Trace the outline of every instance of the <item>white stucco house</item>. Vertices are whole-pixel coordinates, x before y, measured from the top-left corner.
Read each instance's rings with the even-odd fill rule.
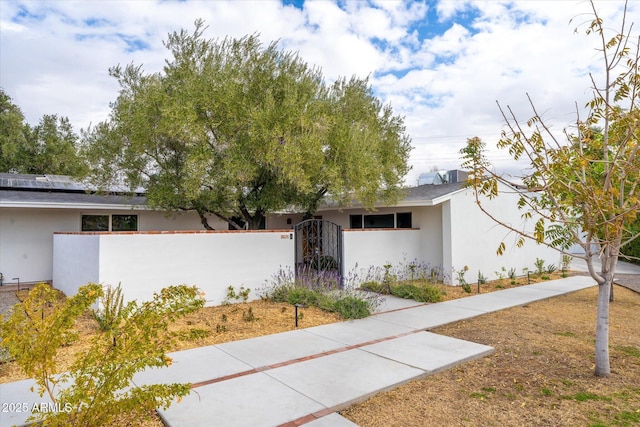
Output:
[[[268,215],[264,231],[228,231],[227,224],[212,218],[210,224],[219,231],[204,231],[197,215],[193,213],[168,214],[146,208],[143,194],[128,198],[117,192],[105,196],[88,193],[83,185],[63,176],[0,174],[0,272],[5,283],[49,281],[68,294],[87,282],[111,284],[122,283],[128,298],[147,298],[162,287],[173,284],[194,284],[204,289],[211,303],[220,303],[229,285],[257,288],[279,269],[293,266],[295,254],[293,228],[302,218],[302,214],[284,213]],[[524,267],[532,268],[537,257],[558,265],[561,256],[551,249],[529,242],[522,248],[513,247],[514,238],[508,238],[506,255],[496,256],[496,249],[508,233],[480,211],[470,190],[465,189],[462,182],[427,184],[407,189],[406,195],[394,206],[378,206],[374,212],[356,206],[339,208],[326,205],[316,215],[344,228],[344,270],[415,260],[441,266],[446,273],[468,267],[467,280],[473,284],[479,271],[491,279],[502,267],[516,269],[520,275]],[[484,204],[517,227],[525,227],[516,206],[516,195],[505,194]]]

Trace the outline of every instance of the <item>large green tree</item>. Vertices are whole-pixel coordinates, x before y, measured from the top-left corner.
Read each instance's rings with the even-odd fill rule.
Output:
[[[28,128],[25,123],[24,115],[19,107],[13,103],[11,98],[0,88],[0,172],[19,172],[19,165],[24,162],[22,158],[23,149],[26,145],[26,136],[28,133]]]
[[[325,83],[321,71],[308,65],[295,53],[280,50],[275,42],[263,47],[256,34],[237,39],[210,40],[203,36],[205,28],[202,21],[196,21],[194,33],[183,31],[171,33],[165,44],[171,56],[161,73],[145,74],[139,65],[116,66],[109,71],[119,81],[121,89],[109,118],[86,135],[86,155],[95,166],[91,179],[99,185],[123,180],[131,189],[144,187],[150,206],[167,210],[192,210],[198,212],[205,228],[211,228],[207,217],[212,214],[239,229],[243,223],[255,230],[269,213],[288,208],[312,215],[326,194],[342,205],[358,201],[370,207],[381,197],[391,201],[398,197],[411,145],[402,120],[373,95],[367,79],[339,79],[331,85]]]
[[[577,118],[574,132],[566,132],[567,139],[557,137],[530,101],[534,116],[525,123],[519,121],[510,108],[500,108],[507,125],[498,144],[499,148],[506,149],[513,158],[527,160],[530,166],[518,183],[496,173],[484,155],[485,145],[479,138],[472,138],[463,150],[464,166],[472,170],[469,183],[475,190],[479,206],[495,220],[518,235],[518,245],[528,238],[566,253],[570,247],[577,244],[584,250],[584,255],[575,255],[585,260],[590,274],[599,285],[595,353],[595,375],[610,376],[609,343],[609,307],[611,287],[621,247],[640,237],[638,230],[632,227],[640,210],[640,155],[639,151],[640,127],[640,38],[632,33],[632,26],[626,22],[626,7],[623,21],[613,34],[606,28],[592,1],[593,19],[585,31],[598,39],[603,68],[601,76],[592,76],[593,99],[587,104],[588,116],[583,119]],[[523,219],[534,219],[534,227],[529,229],[510,224],[484,207],[481,196],[496,197],[504,186],[520,194],[519,206],[523,211]],[[593,132],[593,126],[601,127],[602,132]],[[506,248],[502,242],[499,252]],[[595,262],[599,257],[600,265]]]
[[[21,110],[4,91],[0,89],[0,172],[6,172],[32,174],[52,174],[78,176],[83,174],[86,166],[78,154],[79,137],[73,130],[69,120],[65,117],[59,117],[55,115],[45,115],[36,126],[32,127],[27,123]]]

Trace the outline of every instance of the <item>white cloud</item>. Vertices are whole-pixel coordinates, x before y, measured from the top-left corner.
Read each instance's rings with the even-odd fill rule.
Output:
[[[328,82],[340,76],[370,76],[376,94],[406,118],[407,128],[415,143],[412,162],[415,166],[408,182],[435,164],[446,168],[458,166],[458,151],[468,137],[479,135],[492,147],[504,125],[495,101],[511,107],[522,120],[530,115],[526,92],[558,131],[575,120],[575,102],[581,109],[590,95],[588,72],[599,73],[595,37],[584,37],[584,24],[575,35],[572,30],[590,19],[589,3],[581,1],[454,1],[426,2],[378,0],[350,2],[306,1],[301,9],[274,1],[58,1],[36,2],[3,0],[0,10],[0,85],[22,109],[30,123],[36,123],[42,115],[55,113],[69,117],[77,130],[108,117],[109,103],[117,97],[118,83],[107,74],[110,66],[129,63],[142,64],[147,73],[160,71],[168,54],[162,43],[170,32],[185,29],[192,32],[195,19],[203,18],[208,26],[206,37],[216,38],[260,33],[264,43],[279,39],[281,48],[298,51],[305,61],[321,67]],[[596,5],[606,22],[618,23],[623,1],[598,1]],[[640,3],[630,2],[629,20],[640,16]],[[493,154],[497,162],[505,159],[505,154]]]

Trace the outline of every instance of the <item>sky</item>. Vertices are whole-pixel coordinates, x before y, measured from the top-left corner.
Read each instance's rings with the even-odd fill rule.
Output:
[[[510,108],[523,123],[532,115],[527,93],[543,117],[559,132],[573,124],[592,94],[590,74],[597,80],[602,76],[596,37],[585,35],[586,23],[591,22],[591,4],[582,0],[470,1],[456,0],[424,1],[364,0],[360,1],[244,0],[148,0],[26,1],[0,0],[0,86],[23,111],[27,122],[35,126],[45,113],[68,117],[77,132],[107,119],[120,87],[108,73],[109,67],[134,63],[149,73],[161,71],[169,51],[162,45],[168,34],[182,29],[193,30],[195,19],[203,19],[208,27],[204,35],[213,39],[258,33],[264,45],[277,40],[281,49],[296,52],[309,64],[320,67],[328,83],[342,76],[368,78],[376,96],[404,118],[413,147],[410,160],[412,168],[404,183],[415,186],[419,175],[435,168],[451,170],[460,166],[459,152],[468,138],[479,136],[490,148],[490,158],[499,170],[512,171],[519,169],[506,153],[494,149],[505,124],[497,104]],[[614,28],[620,24],[624,1],[605,0],[594,2],[605,23]],[[630,1],[627,20],[640,21],[640,2]]]

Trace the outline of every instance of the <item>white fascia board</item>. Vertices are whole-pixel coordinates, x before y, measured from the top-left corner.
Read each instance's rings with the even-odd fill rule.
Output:
[[[74,203],[55,203],[39,202],[35,203],[23,202],[10,202],[2,201],[0,204],[0,208],[24,208],[47,209],[59,209],[82,210],[153,210],[145,206],[137,205],[109,204]]]
[[[382,208],[407,207],[436,206],[451,199],[455,195],[460,193],[466,190],[465,187],[439,197],[431,199],[402,200],[393,205],[388,205],[381,203],[375,204],[374,209]],[[358,204],[353,204],[355,205],[338,207],[336,206],[323,206],[317,211],[335,210],[362,209],[364,205]]]

